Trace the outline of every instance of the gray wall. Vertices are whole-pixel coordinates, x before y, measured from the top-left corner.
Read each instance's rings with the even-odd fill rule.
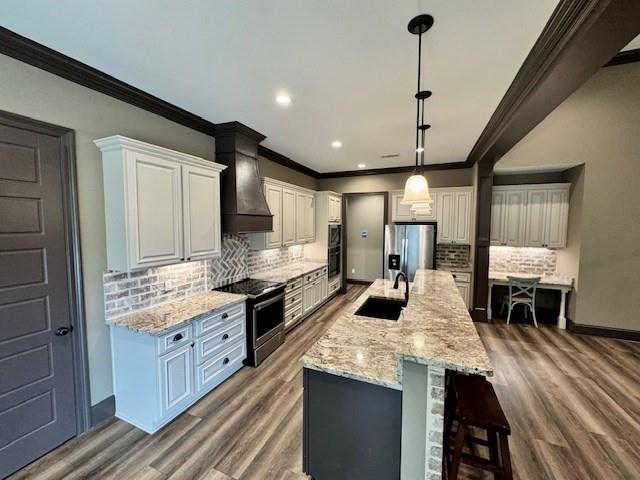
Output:
[[[105,230],[102,170],[100,153],[93,143],[93,139],[115,134],[119,134],[213,160],[214,143],[212,138],[171,122],[161,117],[131,106],[0,54],[0,70],[3,78],[0,82],[0,109],[70,128],[75,130],[77,163],[81,248],[88,343],[89,364],[91,388],[91,403],[95,404],[112,394],[111,363],[109,333],[104,318],[102,274],[106,267]]]
[[[317,180],[313,177],[291,169],[263,157],[259,157],[258,161],[259,171],[261,176],[271,178],[310,189],[314,190],[318,190]]]
[[[574,321],[582,324],[640,331],[640,207],[640,190],[637,185],[640,178],[640,62],[602,69],[566,100],[498,162],[499,168],[563,164],[572,165],[584,163],[584,173],[576,178],[578,192],[582,189],[582,207],[579,218],[573,218],[572,236],[579,234],[580,246],[573,253],[579,257],[579,290],[576,300]]]
[[[382,265],[384,249],[384,195],[363,195],[361,196],[346,197],[347,233],[346,231],[347,245],[346,251],[347,269],[346,274],[348,279],[372,281],[383,276]],[[367,230],[367,237],[362,236],[362,230]]]
[[[328,190],[340,193],[369,192],[376,192],[403,189],[406,181],[411,173],[397,173],[393,174],[367,175],[360,176],[323,179],[318,180],[318,184],[319,190]],[[461,169],[429,171],[424,174],[429,181],[429,186],[433,188],[442,187],[469,186],[473,183],[472,168]]]

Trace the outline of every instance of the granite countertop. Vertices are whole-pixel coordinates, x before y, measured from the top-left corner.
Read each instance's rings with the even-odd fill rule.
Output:
[[[275,269],[257,273],[250,274],[251,278],[285,283],[293,279],[301,276],[323,267],[327,266],[327,262],[303,261],[294,263]]]
[[[108,324],[127,328],[134,331],[156,335],[162,334],[169,330],[202,317],[216,310],[245,300],[247,296],[217,291],[207,291],[178,300],[166,303],[119,317],[107,320]]]
[[[491,376],[493,371],[485,348],[450,273],[441,271],[419,270],[410,289],[409,303],[398,321],[392,321],[358,316],[353,314],[369,296],[404,299],[404,287],[394,290],[390,280],[376,280],[312,347],[303,357],[301,362],[304,367],[400,390],[402,386],[403,361],[407,360],[426,365],[434,365],[457,371]]]
[[[512,276],[528,278],[541,277],[540,284],[542,285],[569,288],[572,288],[574,279],[571,276],[556,272],[552,274],[536,274],[528,272],[513,272],[495,271],[491,270],[489,273],[489,279],[495,281],[504,282],[508,283],[508,276]]]

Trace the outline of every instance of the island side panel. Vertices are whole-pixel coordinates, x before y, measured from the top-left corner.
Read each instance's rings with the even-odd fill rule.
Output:
[[[303,470],[317,480],[335,480],[341,478],[352,480],[392,480],[400,478],[402,397],[401,391],[304,368]]]
[[[406,360],[403,364],[402,419],[402,443],[401,480],[413,480],[417,479],[438,480],[443,478],[444,405],[445,391],[445,370],[439,367],[422,365]]]

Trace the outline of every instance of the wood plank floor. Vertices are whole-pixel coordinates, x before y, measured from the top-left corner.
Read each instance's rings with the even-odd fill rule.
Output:
[[[14,475],[10,479],[140,479],[149,480],[186,479],[209,480],[299,480],[308,478],[301,473],[302,385],[299,358],[350,303],[362,293],[365,287],[353,285],[346,295],[335,298],[288,336],[285,344],[257,369],[244,368],[161,431],[151,436],[119,420],[109,421],[93,431],[69,442]],[[546,325],[537,330],[527,325],[479,324],[478,329],[494,363],[496,375],[492,380],[514,431],[510,441],[516,478],[523,480],[640,479],[640,386],[638,379],[640,360],[640,344],[574,335]],[[472,480],[492,478],[463,469],[461,478]]]

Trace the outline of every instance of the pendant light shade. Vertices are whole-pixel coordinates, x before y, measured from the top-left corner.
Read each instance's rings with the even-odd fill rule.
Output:
[[[434,202],[430,196],[428,183],[423,173],[425,149],[425,133],[431,126],[424,123],[424,101],[431,97],[431,91],[425,90],[421,90],[421,68],[422,34],[429,30],[433,24],[433,17],[429,15],[425,14],[414,18],[409,22],[408,29],[411,33],[418,36],[418,66],[417,91],[415,98],[417,103],[416,120],[415,170],[413,175],[408,178],[405,185],[404,196],[401,203],[407,205],[412,205],[412,210],[429,215],[431,212],[430,204]]]
[[[416,173],[408,178],[405,185],[404,194],[401,204],[429,204],[433,202],[429,192],[429,188],[427,180],[422,174]]]

